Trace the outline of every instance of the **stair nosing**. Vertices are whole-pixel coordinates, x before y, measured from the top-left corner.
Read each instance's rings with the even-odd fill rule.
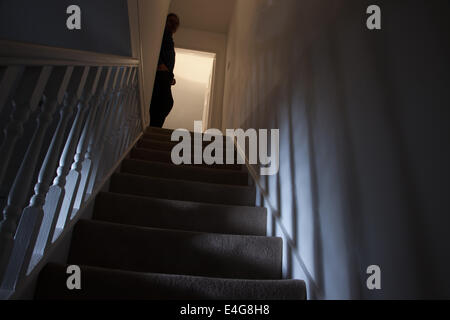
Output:
[[[146,275],[153,275],[173,277],[183,277],[195,279],[195,278],[202,279],[206,279],[214,281],[239,282],[251,282],[255,283],[260,282],[271,283],[289,282],[293,281],[298,282],[305,282],[304,280],[298,279],[251,279],[235,278],[213,277],[203,276],[199,275],[179,274],[168,273],[150,272],[145,272],[129,270],[102,267],[83,264],[78,265],[81,267],[102,271],[110,271],[123,273],[127,274]],[[49,262],[48,265],[51,266],[69,266],[69,264],[63,263]]]
[[[230,172],[231,171],[241,175],[248,175],[248,172],[241,170],[232,170],[226,169],[214,168],[203,166],[197,166],[190,164],[184,164],[178,165],[171,163],[160,162],[152,160],[139,159],[133,158],[127,158],[129,159],[124,159],[124,161],[122,162],[129,161],[133,161],[154,165],[170,167],[185,168],[195,170],[201,170],[205,171],[209,170],[211,172],[216,172],[225,173],[229,174]]]
[[[134,147],[134,149],[152,150],[153,151],[160,152],[169,153],[173,152],[171,150],[157,149],[147,148],[139,146],[138,145],[137,143]]]
[[[162,154],[166,156],[171,154],[171,152],[172,151],[147,148],[139,147],[136,144],[131,151],[143,151],[157,153]],[[228,168],[230,169],[218,169],[221,170],[225,170],[242,171],[246,172],[245,169],[245,163],[241,164],[237,163],[231,164],[232,165],[231,166],[240,166],[234,169]],[[183,164],[184,166],[203,167],[208,168],[208,165],[204,163],[200,164]],[[154,162],[165,163],[172,164],[167,162],[154,160]],[[136,157],[134,157],[131,153],[131,159],[136,159]],[[230,166],[229,164],[222,164],[225,166]],[[215,164],[213,165],[220,166],[221,166],[221,164]],[[209,168],[212,169],[216,169],[214,168]]]
[[[176,145],[182,142],[183,141],[179,141],[167,140],[168,141],[153,139],[149,138],[144,135],[138,142],[143,141],[150,143],[170,144]],[[233,144],[232,147],[228,147],[226,141],[222,144],[222,148],[217,148],[220,149],[232,149],[236,151],[236,147],[233,142]],[[212,143],[213,141],[202,140],[202,148],[204,143],[205,144],[208,145]],[[191,140],[192,144],[194,143],[194,140]]]
[[[161,198],[156,197],[130,194],[114,192],[112,191],[104,191],[99,194],[108,194],[123,197],[133,198],[146,199],[162,201],[167,202],[172,202],[199,205],[216,207],[229,208],[236,208],[236,209],[240,208],[255,209],[267,213],[267,208],[264,207],[254,206],[237,205],[227,204],[214,203],[182,200],[171,199]]]
[[[250,191],[254,190],[254,186],[234,185],[218,183],[210,183],[201,181],[189,180],[178,179],[164,178],[154,177],[136,174],[120,172],[116,173],[115,172],[113,176],[126,176],[139,177],[143,179],[154,180],[158,180],[167,182],[172,181],[183,182],[197,184],[207,185],[215,187],[220,187],[232,189],[240,188],[241,189],[245,189]]]
[[[91,223],[113,227],[119,227],[137,230],[148,231],[148,232],[155,231],[183,234],[200,235],[207,235],[220,237],[233,238],[261,239],[263,238],[270,239],[274,241],[283,241],[282,237],[271,236],[253,235],[243,235],[215,233],[209,232],[204,232],[184,230],[161,228],[150,227],[134,225],[124,224],[106,221],[101,220],[89,219],[80,219],[77,223]]]

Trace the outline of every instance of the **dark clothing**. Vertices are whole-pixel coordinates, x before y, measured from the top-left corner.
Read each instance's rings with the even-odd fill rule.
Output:
[[[165,64],[172,74],[175,66],[175,52],[174,43],[171,32],[167,30],[167,27],[164,32],[164,34],[161,49],[159,58],[158,65]]]
[[[150,126],[162,128],[163,125],[166,118],[169,114],[172,109],[174,103],[172,95],[171,88],[173,77],[171,73],[166,71],[158,71],[156,75],[153,93],[151,102],[150,111]]]
[[[175,64],[175,54],[174,43],[171,32],[166,28],[164,34],[159,58],[158,65],[165,64],[169,71],[157,71],[150,108],[150,125],[153,127],[162,127],[166,118],[172,109],[174,103],[171,90],[172,82],[174,78],[173,72]]]

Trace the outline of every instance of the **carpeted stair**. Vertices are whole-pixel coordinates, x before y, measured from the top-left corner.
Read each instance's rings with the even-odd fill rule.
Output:
[[[266,236],[267,210],[255,206],[255,188],[249,185],[248,174],[241,165],[186,165],[176,166],[171,163],[170,153],[174,144],[170,140],[171,130],[150,128],[132,151],[130,158],[123,161],[120,172],[112,177],[109,192],[100,193],[96,199],[93,220],[80,220],[74,228],[67,265],[49,264],[41,271],[35,295],[37,299],[192,299],[256,299],[260,300],[289,299],[306,299],[305,282],[298,280],[281,280],[282,239]],[[68,290],[66,286],[68,265],[79,265],[81,269],[82,290]]]

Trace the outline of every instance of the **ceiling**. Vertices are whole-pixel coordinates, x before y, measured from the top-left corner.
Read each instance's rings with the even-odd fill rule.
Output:
[[[170,12],[176,13],[180,17],[181,27],[197,29],[205,31],[223,33],[227,33],[230,22],[233,12],[236,0],[172,0],[170,8]]]

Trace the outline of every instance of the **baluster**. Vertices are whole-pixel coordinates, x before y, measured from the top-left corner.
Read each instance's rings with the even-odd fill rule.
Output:
[[[61,122],[59,122],[46,156],[38,176],[38,181],[34,189],[35,193],[31,199],[28,207],[24,209],[16,234],[16,242],[6,275],[7,283],[3,284],[8,287],[14,287],[21,268],[25,269],[29,263],[34,246],[44,215],[43,206],[45,202],[45,198],[51,182],[53,172],[56,168],[57,158],[59,152],[63,134],[61,131]],[[53,72],[46,89],[46,94],[50,97],[54,97],[48,108],[41,118],[46,120],[48,125],[57,108],[61,105],[67,85],[74,68],[57,67]]]
[[[72,73],[67,90],[68,94],[65,96],[62,108],[60,111],[60,118],[51,143],[51,154],[52,160],[55,155],[59,160],[61,150],[64,143],[66,129],[71,118],[76,105],[78,104],[80,94],[78,88],[85,82],[85,68],[75,68]],[[54,183],[47,193],[44,206],[44,217],[41,229],[47,231],[46,225],[48,224],[47,219],[54,220],[55,214],[60,207],[61,190]],[[67,103],[69,99],[68,97],[69,93],[72,98],[70,103]],[[54,169],[50,177],[53,178]],[[64,89],[60,91],[64,93]]]
[[[106,109],[106,96],[108,88],[108,84],[112,68],[102,68],[101,77],[99,81],[99,90],[97,93],[93,119],[92,126],[94,126],[89,132],[90,134],[88,139],[88,143],[84,157],[84,160],[82,164],[82,174],[78,193],[75,202],[74,207],[78,210],[80,209],[86,198],[89,198],[88,187],[92,172],[92,155],[93,147],[104,121],[103,121]]]
[[[50,185],[61,155],[61,151],[64,146],[65,133],[79,99],[79,89],[83,84],[85,72],[85,68],[78,68],[68,67],[64,80],[58,93],[58,103],[63,100],[58,124],[53,136],[51,144],[47,154],[45,164],[41,171],[42,175],[46,179],[42,186]],[[34,267],[43,255],[52,237],[48,236],[52,233],[56,223],[57,214],[60,210],[63,194],[62,196],[60,186],[53,184],[48,190],[43,207],[44,216],[42,222],[33,252],[29,266],[29,272]],[[72,97],[70,103],[68,103],[69,97],[69,92]]]
[[[142,103],[143,102],[142,97],[140,82],[141,73],[140,72],[136,80],[135,87],[135,102],[137,122],[137,128],[136,126],[133,140],[134,139],[139,135],[139,133],[144,131],[148,126],[149,125],[145,123],[146,120],[145,113],[142,108],[148,108],[147,106],[143,106]]]
[[[44,75],[41,68],[34,67],[26,69],[25,73],[15,91],[15,99],[10,99],[10,103],[12,104],[12,110],[9,121],[4,130],[4,135],[2,144],[0,148],[0,181],[1,185],[0,192],[0,198],[7,198],[9,191],[9,187],[5,180],[6,173],[12,160],[12,152],[16,146],[16,142],[21,138],[24,132],[24,125],[39,103],[39,99],[33,99],[33,97],[37,95],[42,96],[43,86],[42,76]]]
[[[100,133],[97,138],[99,139],[94,142],[95,158],[93,162],[93,168],[90,180],[88,186],[88,193],[91,194],[93,193],[99,179],[99,174],[101,170],[100,166],[102,165],[103,152],[105,145],[107,132],[108,132],[114,110],[114,106],[116,102],[117,94],[119,89],[118,84],[119,75],[121,74],[122,70],[118,67],[112,70],[114,76],[110,76],[110,83],[108,83],[109,92],[109,96],[107,100],[105,111],[105,115],[101,128]]]
[[[23,207],[31,185],[32,178],[36,169],[41,148],[47,128],[53,116],[54,110],[53,106],[47,103],[45,97],[41,96],[52,71],[52,67],[43,67],[40,73],[38,82],[30,100],[30,108],[27,108],[29,113],[33,112],[32,108],[42,101],[41,113],[38,117],[36,127],[27,150],[8,196],[7,204],[3,211],[3,219],[0,225],[0,248],[1,260],[0,275],[3,280],[7,280],[3,276],[7,264],[10,259],[14,243],[14,239]]]
[[[136,80],[138,72],[138,68],[135,68],[135,72],[132,81],[130,89],[131,94],[129,112],[130,113],[129,120],[129,125],[124,149],[128,149],[128,148],[133,139],[134,140],[133,136],[135,128],[134,129],[135,115],[135,109],[134,105],[135,103],[135,92]]]
[[[87,102],[88,108],[88,116],[79,140],[70,173],[68,175],[72,177],[73,185],[72,183],[73,189],[67,188],[66,192],[71,194],[71,200],[67,211],[66,226],[71,219],[73,218],[80,207],[75,205],[77,196],[79,195],[79,188],[81,180],[81,172],[83,168],[83,164],[88,143],[88,136],[91,132],[91,128],[97,111],[97,99],[94,99],[101,73],[102,73],[102,68],[97,68],[96,73],[93,72],[88,83],[87,88],[91,88]]]
[[[137,75],[136,77],[133,90],[133,99],[134,97],[133,104],[134,109],[133,124],[133,128],[130,140],[130,143],[134,141],[142,130],[142,125],[141,123],[142,119],[141,114],[141,110],[139,84],[139,78]]]
[[[135,105],[134,107],[135,101],[135,93],[136,79],[138,75],[138,68],[135,68],[135,70],[130,87],[130,92],[131,96],[130,100],[129,117],[129,124],[128,131],[125,143],[125,147],[123,148],[127,149],[133,138],[132,136],[134,128],[135,110]]]
[[[126,148],[128,148],[132,142],[133,142],[137,135],[137,120],[139,115],[139,111],[136,107],[137,99],[138,77],[138,68],[136,68],[136,72],[133,81],[131,89],[132,93],[132,99],[130,105],[130,126],[127,138],[126,144]]]
[[[25,68],[24,66],[11,66],[6,68],[2,76],[2,80],[0,84],[0,129],[1,127],[0,136],[0,145],[3,145],[5,139],[4,134],[4,129],[8,124],[10,119],[7,115],[12,113],[11,107],[16,107],[11,103],[12,97],[18,86],[24,74]],[[8,193],[14,178],[14,175],[10,175],[6,174],[8,170],[6,169],[7,164],[5,164],[0,170],[5,170],[0,175],[0,210],[3,210],[6,203]],[[8,109],[5,107],[8,101],[10,101]],[[13,171],[18,169],[15,166]],[[0,165],[2,165],[1,161]]]
[[[7,101],[11,99],[11,95],[16,89],[23,75],[25,68],[24,66],[10,66],[3,68],[4,72],[2,74],[0,85],[0,145],[3,144],[4,138],[4,134],[3,129],[9,121],[9,117],[4,116],[10,112],[9,108],[4,108]],[[0,185],[0,211],[4,208],[6,197],[8,190],[8,184],[4,180],[0,180],[2,182]]]
[[[134,92],[134,100],[135,116],[134,114],[135,120],[135,126],[132,139],[136,139],[140,132],[144,131],[143,130],[142,115],[141,116],[142,111],[141,106],[140,91],[139,80],[139,76],[137,76],[135,81]]]
[[[135,74],[136,72],[136,68],[134,68],[132,77],[128,87],[129,97],[126,108],[126,114],[125,127],[120,146],[120,153],[121,153],[125,152],[128,148],[129,145],[130,131],[132,127],[133,115],[133,108],[134,94],[133,90]]]
[[[2,78],[0,85],[0,113],[2,112],[5,104],[11,95],[12,92],[14,92],[18,85],[20,80],[24,74],[25,68],[24,66],[9,66],[6,70]]]
[[[95,179],[98,167],[99,152],[96,151],[100,148],[99,143],[101,139],[106,126],[106,122],[109,115],[111,96],[112,98],[113,87],[111,84],[114,78],[114,69],[111,67],[109,67],[107,75],[104,84],[102,95],[101,97],[102,101],[101,110],[97,123],[96,129],[94,134],[91,138],[88,146],[86,158],[89,162],[90,168],[89,176],[87,177],[86,186],[86,195],[87,197],[91,195],[93,191],[95,184]]]
[[[73,122],[60,159],[59,166],[57,170],[57,176],[54,180],[53,185],[59,194],[57,205],[55,212],[57,214],[56,225],[54,222],[52,225],[47,243],[51,240],[53,243],[59,236],[65,227],[66,218],[70,211],[73,204],[73,197],[72,192],[74,191],[76,180],[74,173],[70,171],[72,162],[80,136],[82,126],[84,122],[86,113],[91,95],[86,93],[85,87],[90,73],[90,67],[84,67],[83,75],[79,85],[76,97],[78,98],[75,118]]]
[[[126,118],[124,124],[124,133],[122,134],[120,148],[120,154],[123,154],[128,148],[128,144],[131,125],[133,114],[132,106],[134,98],[133,87],[137,69],[133,67],[132,70],[132,75],[128,84],[128,89],[127,87],[128,94],[128,98],[126,108]]]
[[[48,192],[55,171],[57,166],[64,140],[63,141],[68,122],[73,113],[75,102],[68,104],[68,98],[67,89],[73,73],[74,67],[60,67],[52,78],[47,90],[54,98],[54,104],[59,107],[59,119],[43,164],[39,174],[38,182],[35,187],[35,193],[31,199],[29,207],[25,209],[37,216],[37,220],[24,261],[22,273],[32,270],[44,254],[47,239],[54,215],[54,212],[52,207],[55,203],[52,198],[52,192]],[[82,77],[80,71],[73,76],[71,87],[75,87],[74,82]]]
[[[114,98],[112,102],[110,107],[109,116],[107,120],[104,134],[103,141],[100,146],[99,155],[100,159],[101,159],[97,166],[98,169],[96,179],[96,183],[100,181],[104,178],[105,172],[106,174],[111,167],[111,148],[113,132],[115,128],[115,124],[117,120],[118,114],[118,109],[122,103],[122,85],[124,78],[126,69],[122,68],[119,68],[118,75],[120,75],[120,79],[116,82]],[[100,163],[102,165],[100,168]]]
[[[30,149],[34,147],[33,144],[28,145],[28,152],[15,161],[21,161],[21,165],[18,169],[16,176],[11,177],[9,182],[5,181],[6,179],[5,175],[10,163],[12,163],[12,152],[17,142],[24,132],[24,125],[41,100],[42,94],[49,75],[51,71],[51,67],[39,68],[28,68],[15,91],[18,104],[11,100],[13,108],[10,118],[10,121],[4,131],[4,139],[0,153],[0,162],[1,198],[5,199],[7,194],[8,203],[2,212],[0,230],[1,237],[0,244],[0,280],[4,273],[8,257],[10,256],[13,243],[13,239],[22,208],[27,193],[29,189],[29,182],[33,173],[33,166],[35,158]],[[39,140],[39,120],[36,128],[33,132],[33,140]],[[26,168],[28,164],[31,168]],[[12,186],[8,185],[12,182]]]
[[[127,96],[126,93],[126,80],[130,73],[131,68],[125,68],[123,74],[122,78],[120,82],[119,98],[119,102],[116,107],[116,108],[108,141],[109,141],[109,146],[108,150],[106,154],[108,154],[107,163],[108,165],[104,168],[103,175],[108,172],[107,170],[111,169],[114,165],[116,161],[116,154],[118,139],[119,128],[122,118]]]
[[[136,125],[138,111],[136,107],[136,101],[137,77],[137,73],[138,72],[136,72],[132,82],[131,91],[130,114],[130,119],[129,130],[127,135],[127,139],[125,145],[125,149],[127,149],[134,140],[137,134],[136,130],[137,124]],[[136,70],[137,71],[137,67]]]
[[[124,126],[126,119],[126,115],[127,109],[129,102],[130,97],[131,97],[129,89],[129,81],[130,81],[133,69],[132,67],[128,67],[126,71],[127,75],[127,80],[123,83],[121,92],[122,96],[121,103],[118,108],[118,113],[115,124],[115,128],[118,128],[113,131],[113,136],[111,137],[112,147],[111,151],[113,155],[111,158],[111,163],[110,167],[114,166],[120,157],[121,155],[121,146],[120,148]]]
[[[132,133],[134,129],[134,120],[135,112],[134,108],[135,94],[134,90],[135,90],[134,86],[135,80],[136,75],[134,75],[130,90],[131,91],[131,95],[129,111],[129,116],[128,123],[127,132],[123,148],[126,150],[130,147],[130,145],[132,138]]]
[[[116,152],[115,156],[116,162],[122,155],[123,149],[123,145],[125,140],[126,132],[126,128],[128,124],[129,116],[129,110],[131,98],[132,97],[131,90],[131,86],[134,72],[134,68],[130,67],[129,70],[127,79],[125,85],[124,90],[125,100],[123,104],[122,111],[122,115],[120,118],[120,126],[118,131]]]

